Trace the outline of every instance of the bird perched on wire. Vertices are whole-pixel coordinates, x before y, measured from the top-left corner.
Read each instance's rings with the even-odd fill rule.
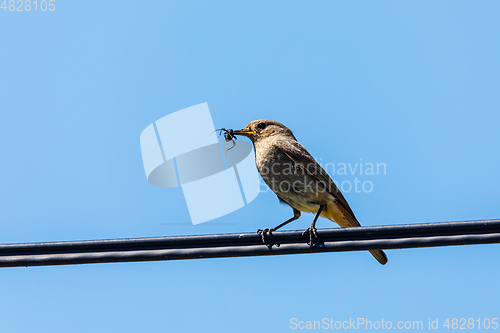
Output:
[[[296,139],[291,130],[284,125],[276,121],[265,119],[251,121],[245,128],[231,132],[235,135],[240,135],[248,137],[254,145],[256,166],[263,179],[266,183],[282,202],[290,206],[293,210],[294,216],[288,220],[273,228],[259,229],[264,243],[266,243],[266,235],[271,236],[272,232],[299,218],[302,212],[307,212],[317,214],[309,228],[304,231],[304,236],[309,235],[311,249],[318,237],[315,225],[319,215],[335,222],[342,227],[359,227],[359,223],[343,195],[327,173],[314,159],[309,153]],[[387,258],[383,250],[369,250],[372,255],[383,265],[387,262]]]

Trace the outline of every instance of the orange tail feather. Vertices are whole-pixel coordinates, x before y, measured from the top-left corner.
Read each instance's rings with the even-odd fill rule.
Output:
[[[357,219],[353,216],[340,204],[336,202],[330,202],[320,215],[332,221],[337,223],[341,227],[357,227],[361,226]],[[380,264],[385,265],[388,260],[386,254],[381,250],[368,250],[375,258]]]

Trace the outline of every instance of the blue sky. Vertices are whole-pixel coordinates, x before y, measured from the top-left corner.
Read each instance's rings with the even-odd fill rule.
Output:
[[[74,2],[56,0],[54,12],[13,12],[0,10],[0,96],[1,102],[0,243],[244,232],[277,225],[292,216],[291,209],[279,204],[273,193],[262,193],[246,207],[210,222],[192,226],[181,189],[153,188],[145,179],[139,144],[139,133],[152,122],[172,112],[207,101],[216,127],[241,128],[253,119],[270,118],[286,124],[312,155],[326,163],[385,163],[385,175],[331,175],[338,182],[369,181],[374,185],[371,193],[351,191],[343,193],[363,226],[500,218],[498,187],[500,100],[500,4],[495,1],[382,1],[254,1]],[[382,267],[367,252],[48,267],[0,269],[0,326],[4,332],[105,331],[137,332],[212,331],[224,332],[291,331],[290,320],[356,319],[427,322],[438,318],[441,331],[446,318],[500,318],[499,245],[388,250],[389,263]],[[305,229],[314,217],[306,213],[288,229]],[[321,219],[317,227],[334,227],[331,222]]]

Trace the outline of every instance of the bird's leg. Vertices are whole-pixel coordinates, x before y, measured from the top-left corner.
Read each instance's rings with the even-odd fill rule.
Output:
[[[258,229],[256,233],[261,234],[263,243],[267,244],[265,237],[266,234],[270,234],[268,235],[271,236],[273,232],[279,229],[289,223],[299,218],[301,214],[299,210],[293,208],[294,216],[288,220],[282,223],[274,228],[272,228]]]
[[[314,244],[314,238],[319,238],[317,234],[317,231],[315,227],[316,222],[322,211],[325,207],[325,205],[320,205],[319,209],[312,223],[309,228],[308,228],[303,232],[303,236],[306,236],[307,233],[309,233],[310,241],[310,247],[312,250],[312,248]]]

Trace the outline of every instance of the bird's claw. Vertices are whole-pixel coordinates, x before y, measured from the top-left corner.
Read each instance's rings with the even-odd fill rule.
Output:
[[[267,233],[270,236],[272,236],[272,229],[268,228],[264,228],[266,229],[258,229],[257,232],[260,236],[261,235],[263,243],[266,245],[267,245],[266,236]]]
[[[307,234],[309,234],[309,241],[310,239],[309,245],[311,250],[316,242],[315,239],[319,239],[319,237],[317,233],[317,229],[315,227],[311,226],[305,230],[302,235],[304,237],[306,237]]]

